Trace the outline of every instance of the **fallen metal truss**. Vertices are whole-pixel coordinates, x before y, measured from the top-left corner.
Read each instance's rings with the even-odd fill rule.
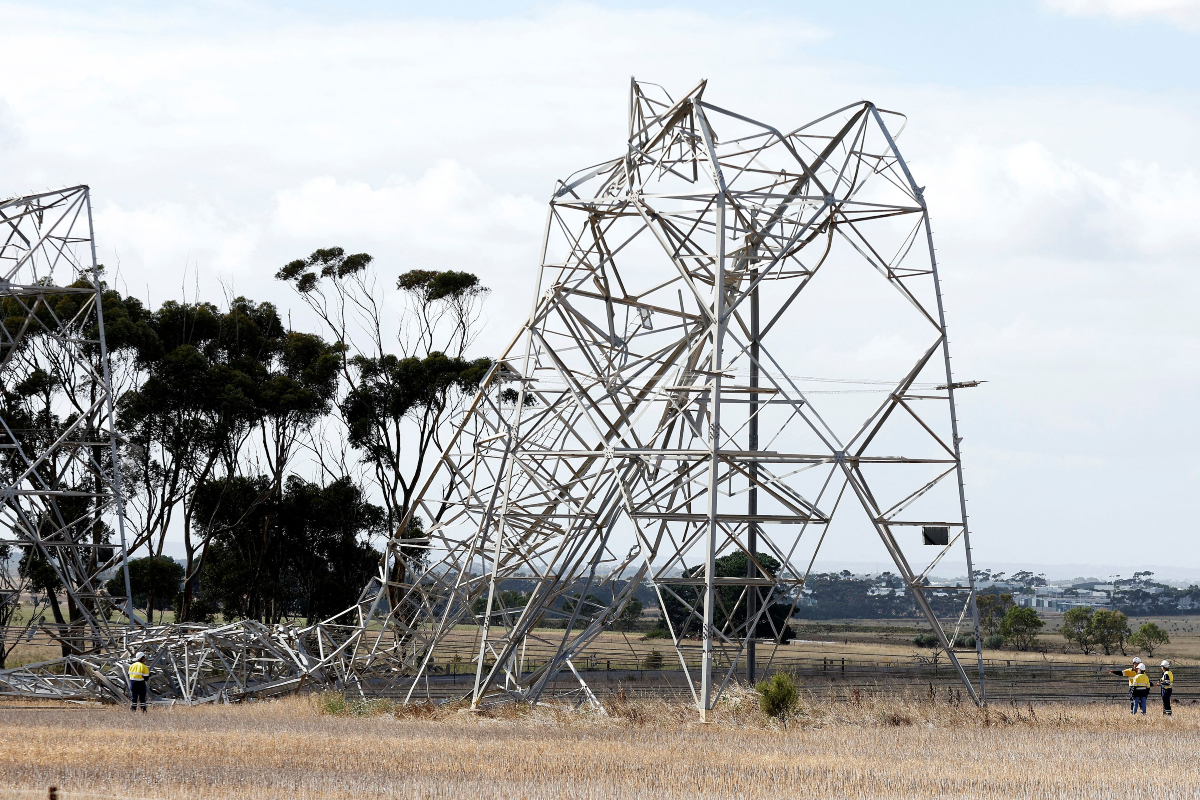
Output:
[[[145,652],[150,670],[148,692],[153,702],[194,704],[237,701],[296,692],[310,685],[341,688],[357,684],[344,656],[347,634],[322,624],[299,628],[289,625],[267,626],[252,619],[221,626],[185,625],[133,627],[122,637],[119,648],[108,652],[77,655],[0,672],[0,696],[128,703],[127,669],[137,652]]]
[[[105,579],[121,575],[126,559],[117,441],[114,429],[112,385],[105,339],[100,270],[95,259],[89,187],[76,187],[0,201],[0,546],[3,552],[3,596],[16,602],[24,595],[36,596],[32,614],[19,626],[5,626],[5,635],[21,637],[40,629],[58,642],[66,656],[110,652],[131,614],[126,573],[119,592],[108,591]]]
[[[632,82],[627,151],[558,183],[551,202],[532,314],[488,377],[395,539],[378,579],[355,612],[367,620],[353,655],[363,672],[389,673],[418,695],[436,676],[452,641],[472,630],[473,703],[506,697],[535,701],[567,678],[587,688],[572,662],[618,618],[640,584],[653,586],[697,708],[703,717],[730,682],[755,669],[756,648],[780,643],[823,543],[865,532],[888,557],[973,698],[980,701],[983,677],[949,352],[928,213],[922,192],[897,149],[895,128],[902,116],[859,102],[787,132],[708,103],[703,82],[676,100],[654,85]],[[856,335],[859,343],[887,341],[887,374],[846,389],[814,375]],[[978,684],[970,678],[954,648],[966,632],[975,631]],[[934,569],[963,578],[935,586]]]

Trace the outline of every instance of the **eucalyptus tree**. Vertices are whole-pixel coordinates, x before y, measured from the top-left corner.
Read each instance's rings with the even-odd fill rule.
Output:
[[[380,532],[383,510],[365,500],[360,488],[347,476],[322,486],[290,474],[281,497],[272,494],[268,475],[251,476],[239,476],[219,485],[216,481],[201,487],[196,499],[213,530],[202,574],[200,606],[206,614],[220,607],[227,619],[245,617],[276,624],[286,617],[310,621],[341,610],[353,603],[381,556],[370,546],[369,539]]]
[[[330,409],[336,392],[339,358],[337,349],[315,335],[286,329],[274,305],[237,297],[224,312],[210,303],[165,303],[153,316],[154,339],[145,343],[138,356],[147,376],[140,386],[121,397],[120,418],[128,439],[126,457],[135,489],[133,507],[141,511],[135,546],[147,546],[153,555],[160,555],[178,508],[186,560],[181,617],[191,618],[191,601],[212,535],[221,529],[219,507],[226,495],[239,498],[240,479],[263,477],[250,505],[244,505],[232,524],[253,513],[261,517],[260,537],[271,538],[276,526],[272,514],[282,494],[287,471],[296,454],[298,440]],[[211,496],[203,504],[196,503],[196,493],[204,486]]]
[[[432,457],[440,450],[442,431],[492,366],[491,358],[467,356],[478,333],[483,301],[489,292],[474,274],[454,271],[412,270],[399,275],[394,283],[404,302],[397,324],[391,325],[387,294],[379,285],[370,254],[348,254],[340,247],[315,250],[308,258],[292,261],[279,270],[275,277],[292,285],[341,348],[342,393],[337,405],[346,440],[357,451],[381,498],[387,530],[395,532],[410,506]],[[393,574],[403,574],[407,562],[420,557],[420,549],[403,547],[394,554]],[[419,535],[423,520],[413,519],[402,536]]]
[[[160,556],[178,512],[185,553],[185,585],[182,612],[185,619],[207,538],[196,534],[195,490],[235,463],[258,412],[254,402],[257,372],[231,360],[222,343],[226,315],[210,302],[184,303],[168,301],[153,314],[151,323],[155,336],[141,347],[138,358],[145,374],[142,384],[119,398],[119,423],[126,437],[124,464],[130,492],[129,507],[136,531],[130,550],[145,546],[152,556]]]

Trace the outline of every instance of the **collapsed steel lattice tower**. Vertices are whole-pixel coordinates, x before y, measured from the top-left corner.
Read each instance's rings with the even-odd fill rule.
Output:
[[[632,82],[627,152],[559,183],[551,200],[533,313],[489,375],[391,547],[379,580],[355,612],[364,621],[357,654],[365,670],[387,661],[416,684],[435,675],[435,651],[465,623],[476,625],[474,703],[502,694],[535,701],[568,669],[591,696],[572,659],[616,620],[640,583],[656,590],[686,680],[702,717],[755,653],[755,644],[779,643],[823,543],[862,529],[884,546],[905,588],[933,629],[973,699],[981,700],[983,675],[949,352],[928,212],[886,121],[903,119],[868,102],[847,106],[788,133],[706,102],[703,82],[676,101],[652,84]],[[886,381],[859,381],[869,389],[834,389],[813,374],[823,351],[875,325],[893,357]],[[960,631],[975,630],[978,686],[954,652]],[[941,587],[929,581],[937,566],[966,577]]]
[[[23,593],[41,596],[22,626],[4,628],[7,635],[20,635],[38,626],[63,646],[64,655],[100,652],[113,648],[133,615],[129,602],[124,523],[109,360],[105,339],[100,274],[95,255],[89,187],[75,187],[0,201],[0,397],[0,543],[5,551],[5,600],[17,601]],[[103,580],[115,573],[124,577],[124,590],[112,595]],[[65,608],[57,593],[63,591]]]

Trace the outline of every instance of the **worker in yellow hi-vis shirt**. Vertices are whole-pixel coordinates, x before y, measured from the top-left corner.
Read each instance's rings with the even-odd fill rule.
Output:
[[[1162,675],[1158,684],[1160,688],[1164,715],[1171,716],[1172,712],[1173,674],[1169,660],[1163,660],[1161,663]]]
[[[1135,714],[1139,711],[1144,715],[1146,714],[1147,704],[1147,699],[1152,685],[1144,664],[1140,663],[1137,666],[1137,673],[1133,680],[1131,692],[1133,704],[1131,713]]]
[[[1138,673],[1138,667],[1142,665],[1141,659],[1136,656],[1132,658],[1132,663],[1131,667],[1119,672],[1115,670],[1107,670],[1110,674],[1122,676],[1128,679],[1128,684],[1130,701],[1131,713],[1136,713],[1136,706],[1134,698],[1134,685],[1135,679]]]
[[[131,700],[131,711],[136,711],[140,701],[143,714],[147,711],[147,681],[150,673],[149,666],[145,663],[147,655],[143,652],[138,652],[129,667],[128,672]]]

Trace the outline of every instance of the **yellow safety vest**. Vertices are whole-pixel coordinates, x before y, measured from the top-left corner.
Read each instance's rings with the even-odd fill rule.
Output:
[[[128,672],[129,679],[135,681],[143,681],[148,678],[150,671],[148,666],[144,663],[140,661],[136,661],[130,664]]]
[[[1127,678],[1129,687],[1133,687],[1138,673],[1135,668],[1131,668],[1123,670],[1122,675]]]
[[[1167,689],[1171,689],[1173,686],[1173,673],[1169,670],[1163,670],[1161,681],[1162,688]]]
[[[1139,672],[1134,678],[1131,683],[1131,686],[1138,688],[1144,688],[1149,689],[1151,683],[1148,675],[1144,672]]]

